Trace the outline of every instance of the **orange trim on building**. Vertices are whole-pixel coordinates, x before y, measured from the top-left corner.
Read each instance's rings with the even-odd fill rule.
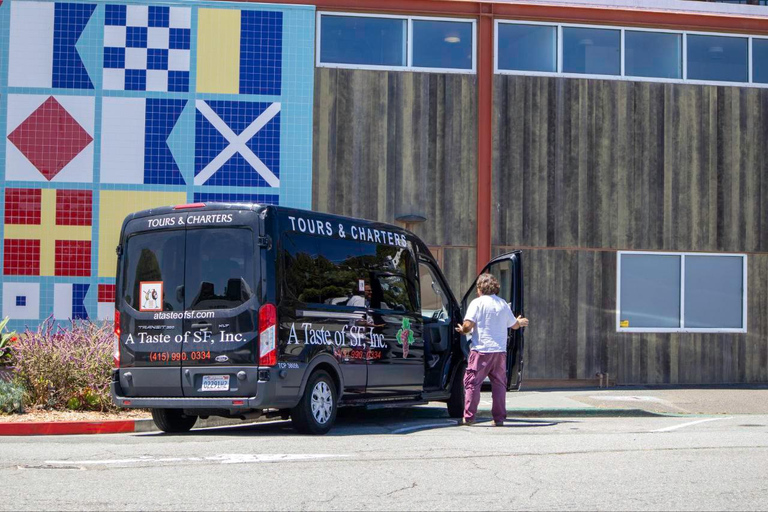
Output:
[[[476,263],[478,274],[491,257],[492,189],[492,124],[494,49],[494,31],[493,4],[481,4],[481,13],[477,28],[477,68],[478,92],[477,185],[477,240]]]

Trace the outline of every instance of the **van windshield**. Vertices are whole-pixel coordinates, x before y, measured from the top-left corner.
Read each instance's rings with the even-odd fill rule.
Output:
[[[237,307],[250,299],[253,295],[254,259],[254,245],[252,231],[246,228],[188,229],[187,236],[186,286],[186,308],[192,310],[215,309],[227,309]]]

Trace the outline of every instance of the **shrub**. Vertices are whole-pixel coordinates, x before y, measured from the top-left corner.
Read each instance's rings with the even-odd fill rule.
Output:
[[[4,332],[9,319],[7,316],[4,320],[0,321],[0,365],[9,365],[12,359],[12,344],[16,342],[18,338],[15,332]]]
[[[23,401],[24,389],[19,384],[12,382],[7,382],[0,380],[0,413],[10,414],[23,412]]]
[[[110,397],[109,390],[110,375],[114,345],[114,335],[110,325],[81,321],[73,322],[65,327],[56,325],[51,318],[40,325],[36,331],[26,330],[14,345],[13,356],[17,378],[26,389],[26,404],[30,406],[41,406],[47,408],[103,411],[116,409]]]

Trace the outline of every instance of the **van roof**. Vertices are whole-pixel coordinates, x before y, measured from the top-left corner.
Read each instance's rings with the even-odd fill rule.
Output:
[[[159,207],[138,211],[128,215],[123,222],[124,227],[131,220],[154,216],[161,216],[175,213],[226,210],[247,210],[258,212],[265,210],[273,211],[278,217],[287,218],[292,215],[299,215],[326,220],[343,220],[348,222],[352,221],[362,226],[385,228],[391,231],[409,235],[418,240],[418,237],[408,230],[392,224],[351,217],[281,206],[242,202],[201,202],[195,203]]]

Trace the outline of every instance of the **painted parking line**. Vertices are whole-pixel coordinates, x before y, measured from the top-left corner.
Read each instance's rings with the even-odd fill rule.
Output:
[[[728,420],[733,418],[731,417],[725,417],[723,418],[712,418],[693,421],[660,429],[654,430],[651,432],[667,432],[699,424],[708,422],[717,421]]]
[[[127,465],[132,464],[184,462],[208,462],[224,464],[257,463],[268,463],[294,461],[301,461],[345,457],[349,456],[342,454],[223,454],[207,457],[170,457],[166,458],[156,457],[144,457],[120,459],[85,460],[56,460],[44,461],[50,465]]]

